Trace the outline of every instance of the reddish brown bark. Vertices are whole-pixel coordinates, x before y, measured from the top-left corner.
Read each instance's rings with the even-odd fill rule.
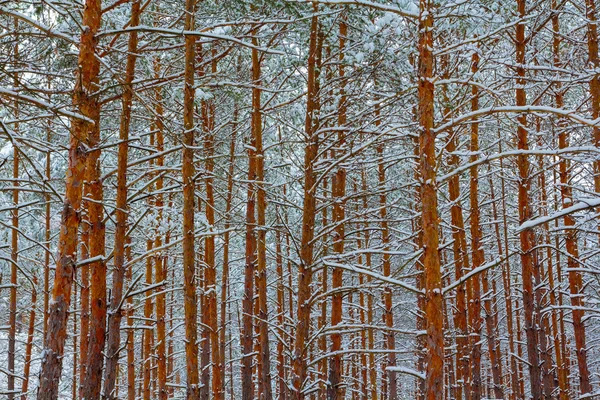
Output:
[[[107,355],[104,373],[104,386],[103,395],[106,400],[116,398],[114,393],[119,356],[121,330],[120,326],[123,313],[121,307],[123,292],[123,282],[125,275],[125,251],[128,211],[127,198],[127,168],[129,144],[129,136],[133,89],[132,84],[135,74],[135,69],[137,46],[137,31],[132,31],[129,38],[127,62],[122,101],[122,110],[120,122],[118,158],[115,237],[114,254],[114,267],[112,281],[112,295],[108,322]],[[131,9],[131,27],[139,25],[140,4],[139,0],[134,0]]]
[[[77,83],[73,95],[73,101],[81,114],[87,118],[86,120],[73,118],[69,146],[69,161],[66,176],[66,188],[61,227],[58,243],[58,254],[52,296],[49,306],[48,327],[42,359],[42,365],[38,395],[39,400],[54,400],[58,394],[58,388],[62,367],[62,359],[66,337],[68,311],[70,303],[78,240],[78,231],[81,218],[80,212],[83,180],[87,155],[86,150],[90,134],[98,127],[100,107],[95,93],[98,87],[99,61],[95,55],[98,40],[96,34],[100,26],[101,12],[101,0],[86,0],[83,15],[82,26],[87,27],[82,32],[80,40],[78,64],[79,66]]]
[[[469,364],[467,320],[466,285],[459,285],[456,289],[455,299],[454,324],[456,331],[456,365],[457,363],[455,379],[458,383],[454,389],[453,394],[457,400],[461,400],[464,392],[467,399],[470,392],[468,382]],[[464,274],[469,263],[463,213],[460,198],[460,178],[458,174],[453,174],[448,183],[449,199],[452,204],[450,210],[451,215],[453,246],[453,257],[455,272],[455,280],[460,280]],[[449,131],[449,140],[445,149],[450,153],[448,163],[453,170],[460,165],[460,157],[454,153],[456,149],[456,135],[453,131]],[[443,87],[444,104],[450,104],[445,87]],[[449,78],[447,62],[444,62],[446,78]],[[447,117],[451,111],[448,107],[444,112]],[[445,57],[441,60],[446,61]]]
[[[18,267],[19,239],[19,210],[18,206],[19,200],[19,147],[13,146],[13,186],[12,197],[14,208],[12,211],[11,246],[10,288],[9,295],[9,319],[8,342],[8,361],[7,365],[8,369],[7,383],[8,399],[11,400],[15,398],[15,377],[16,373],[15,368],[16,334],[17,326],[16,322],[17,308]],[[17,39],[14,48],[14,56],[17,63],[19,59],[19,40]],[[19,104],[15,101],[15,118],[19,119]],[[14,73],[14,84],[16,88],[19,83],[18,73]],[[15,32],[18,32],[18,21],[15,17],[14,24]],[[18,132],[19,126],[17,123],[16,129]]]
[[[231,138],[229,152],[229,166],[227,180],[227,192],[225,212],[225,218],[223,241],[223,255],[222,270],[221,293],[220,324],[220,340],[221,366],[221,375],[225,381],[225,364],[226,337],[228,321],[227,322],[228,299],[229,277],[230,235],[229,229],[231,225],[231,221],[230,217],[233,197],[233,184],[235,165],[235,156],[237,125],[237,119],[239,114],[237,102],[234,106],[233,121],[231,131]]]
[[[134,337],[133,318],[134,312],[133,303],[133,299],[131,296],[127,298],[127,327],[128,325],[127,335],[127,400],[135,400],[135,360]],[[127,261],[131,261],[131,237],[127,235],[126,240],[125,256]],[[127,282],[131,283],[132,279],[132,266],[131,264],[127,267],[126,278]]]
[[[257,158],[256,151],[256,137],[252,135],[248,152],[248,184],[246,208],[245,256],[244,285],[244,296],[242,302],[243,317],[242,336],[242,400],[251,400],[254,398],[253,371],[252,365],[253,361],[252,353],[253,351],[253,318],[255,309],[254,298],[254,292],[256,264],[256,237],[254,233],[256,222],[256,162]],[[256,115],[259,111],[252,112],[252,130],[256,129],[255,124]],[[255,97],[253,92],[252,100],[254,105]]]
[[[418,114],[420,130],[419,137],[419,143],[420,192],[422,204],[421,221],[423,252],[424,286],[425,291],[424,304],[427,336],[425,346],[426,377],[425,382],[425,399],[430,400],[438,399],[443,392],[444,341],[443,339],[442,288],[439,252],[439,221],[437,205],[436,158],[434,123],[433,42],[433,8],[430,0],[420,0],[418,58]]]
[[[44,258],[43,305],[43,338],[46,338],[47,329],[50,291],[49,293],[50,277],[50,251],[44,251]],[[46,191],[44,198],[46,203],[45,206],[45,241],[46,247],[50,243],[51,233],[50,229],[51,215],[51,196],[49,191]],[[45,162],[45,178],[49,181],[51,177],[51,152],[49,149],[46,153]],[[50,144],[52,139],[51,132],[51,125],[49,124],[46,131],[46,141]],[[52,79],[48,78],[48,89],[50,89]]]
[[[253,82],[252,99],[252,133],[256,159],[255,164],[256,171],[255,176],[257,224],[255,233],[257,250],[256,279],[258,298],[258,332],[259,348],[258,367],[260,371],[259,392],[261,400],[272,400],[272,390],[270,370],[270,360],[267,297],[267,288],[266,239],[266,194],[265,189],[264,158],[262,131],[261,89],[261,62],[257,48],[252,48],[252,78]],[[254,46],[259,46],[257,35],[259,31],[255,31],[251,39]]]
[[[333,179],[332,186],[333,207],[332,220],[334,228],[333,251],[338,258],[338,262],[343,263],[345,232],[345,222],[346,170],[340,163]],[[337,147],[341,149],[345,147],[345,133],[344,128],[347,122],[347,110],[345,88],[344,51],[347,35],[346,13],[342,15],[339,25],[339,45],[340,49],[339,60],[339,75],[340,83],[337,121],[338,125],[338,132]],[[342,374],[342,358],[340,353],[342,349],[341,340],[341,334],[337,328],[331,336],[331,351],[333,355],[330,357],[329,374],[329,380],[327,394],[329,400],[342,399],[344,394],[341,378]],[[342,302],[344,294],[339,290],[343,285],[343,269],[336,267],[332,273],[332,289],[333,293],[331,308],[331,325],[334,327],[342,322]],[[331,156],[336,157],[335,152]]]
[[[562,400],[567,400],[569,396],[569,389],[568,366],[564,359],[565,357],[561,343],[561,336],[559,328],[557,312],[553,312],[552,316],[553,338],[557,369],[559,392],[559,398]],[[555,12],[552,17],[554,66],[561,69],[562,65],[560,55],[560,48],[562,40],[560,29],[559,13]],[[549,269],[548,273],[551,305],[557,305],[554,280],[551,249],[548,248]],[[567,125],[565,119],[559,118],[557,125],[559,132],[559,147],[568,147],[568,137],[565,131]],[[556,108],[562,108],[564,105],[564,95],[561,83],[557,81],[554,100]],[[568,161],[565,159],[561,159],[560,166],[561,174],[568,173]],[[552,0],[552,10],[557,11],[557,0]],[[556,185],[556,170],[553,171],[554,182]],[[568,175],[563,178],[568,181]],[[562,316],[562,309],[558,313]],[[566,182],[560,181],[564,185]],[[569,192],[565,194],[570,196]]]
[[[32,351],[33,345],[36,312],[37,290],[37,285],[38,283],[37,276],[33,276],[33,281],[31,299],[31,309],[29,313],[29,319],[25,352],[23,379],[21,390],[21,400],[26,400],[28,396],[27,395],[29,384]],[[76,387],[74,384],[73,390],[76,394]],[[74,368],[74,374],[76,374],[76,370]],[[76,344],[76,337],[75,342]]]
[[[525,318],[525,328],[527,343],[527,352],[529,364],[529,373],[531,393],[534,400],[540,399],[542,395],[539,356],[538,337],[534,313],[535,305],[533,281],[533,256],[532,251],[534,244],[533,231],[524,229],[520,234],[521,258],[524,314]],[[517,158],[519,176],[518,189],[518,200],[519,220],[522,224],[531,218],[530,193],[531,182],[530,173],[530,164],[527,155],[520,154]],[[521,22],[516,25],[515,43],[516,47],[517,76],[516,105],[524,107],[527,103],[525,89],[525,60],[526,48],[525,23]],[[520,114],[517,119],[518,124],[517,132],[518,150],[529,150],[527,123],[527,114]],[[520,18],[526,18],[526,0],[517,0],[517,7]]]
[[[314,170],[314,165],[318,156],[318,119],[316,103],[316,67],[318,26],[317,5],[313,4],[314,13],[311,20],[308,61],[307,67],[308,75],[307,109],[305,123],[306,144],[304,162],[304,191],[302,215],[302,229],[300,251],[300,263],[298,269],[297,325],[295,334],[293,366],[292,375],[293,390],[290,397],[295,400],[304,400],[303,386],[306,376],[307,363],[306,356],[306,348],[310,327],[311,303],[310,305],[313,258],[316,202],[316,174]]]
[[[195,36],[189,34],[185,37],[184,110],[184,121],[182,169],[183,187],[183,258],[184,280],[184,298],[186,342],[185,346],[187,379],[186,394],[186,400],[199,400],[198,348],[197,341],[197,313],[195,259],[194,232],[194,195],[195,183],[193,179],[195,174],[193,144],[194,146],[194,102],[195,92],[194,88],[195,72]],[[195,0],[186,0],[185,30],[193,30],[195,25]]]
[[[481,307],[481,287],[480,274],[476,274],[467,281],[467,296],[469,327],[470,369],[470,381],[468,397],[472,400],[479,400],[482,396],[481,357],[481,332],[482,328]],[[482,232],[480,222],[480,209],[478,197],[478,167],[475,165],[470,168],[470,189],[469,193],[470,205],[470,223],[472,260],[471,271],[475,270],[484,264],[484,251],[482,245]],[[473,155],[469,158],[471,162],[476,161],[479,148],[479,125],[476,120],[471,123],[470,151]],[[479,110],[479,93],[477,85],[472,85],[471,92],[471,111]],[[474,52],[471,59],[471,73],[476,74],[478,70],[479,54]]]
[[[99,147],[101,143],[99,118],[98,114],[97,122],[89,133],[88,142],[89,149],[86,161],[84,200],[88,215],[89,225],[89,257],[94,261],[89,264],[90,278],[90,328],[86,362],[86,369],[82,384],[82,397],[87,400],[95,400],[100,398],[106,334],[107,303],[106,294],[106,263],[104,259],[105,245],[105,232],[103,196],[103,186],[100,161],[101,151]]]

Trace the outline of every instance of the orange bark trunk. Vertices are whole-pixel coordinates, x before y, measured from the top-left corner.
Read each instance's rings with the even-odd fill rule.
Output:
[[[525,328],[527,343],[529,367],[529,373],[531,392],[534,400],[541,399],[541,382],[539,358],[538,336],[535,321],[534,311],[535,307],[533,280],[533,256],[532,251],[534,244],[533,231],[524,229],[520,234],[522,276],[523,288],[523,303],[525,318]],[[530,165],[527,155],[520,154],[517,158],[519,175],[518,198],[519,222],[523,223],[531,218],[530,193]],[[526,106],[525,79],[525,53],[526,49],[525,22],[517,23],[515,40],[516,48],[517,75],[516,106]],[[517,133],[519,150],[529,150],[526,114],[522,114],[517,118],[518,124]],[[517,0],[518,11],[520,18],[524,18],[526,14],[526,0]]]
[[[340,164],[333,179],[332,190],[333,204],[332,222],[334,226],[333,252],[338,256],[338,262],[343,263],[345,232],[345,222],[346,169]],[[344,60],[344,50],[347,34],[346,14],[344,14],[339,24],[339,42],[340,52],[339,59],[340,99],[338,105],[338,133],[337,148],[345,149],[345,133],[344,128],[347,122],[346,105]],[[341,378],[342,374],[341,339],[341,334],[337,328],[331,336],[331,350],[333,354],[330,359],[328,391],[328,400],[342,399],[344,394]],[[331,324],[333,328],[342,322],[342,302],[344,294],[339,290],[343,285],[343,269],[335,267],[332,273],[332,290],[334,291],[331,308]],[[333,155],[335,160],[335,151]]]
[[[28,331],[25,352],[25,361],[23,376],[24,377],[21,389],[21,400],[26,400],[29,383],[32,350],[33,344],[36,312],[37,290],[37,285],[38,281],[36,276],[34,276],[33,281],[31,303],[31,308],[29,318]],[[75,385],[72,390],[76,391]],[[74,369],[74,374],[77,372]]]
[[[420,188],[420,193],[422,204],[421,221],[423,250],[424,287],[425,291],[424,304],[427,336],[425,346],[426,377],[425,382],[425,399],[430,400],[438,399],[443,392],[444,342],[443,338],[442,287],[439,251],[439,221],[437,205],[436,158],[434,123],[434,94],[433,71],[434,58],[433,51],[433,8],[430,0],[420,0],[419,30],[418,91],[418,113],[420,130],[419,139],[420,159],[419,166],[421,183]]]
[[[104,372],[104,388],[103,395],[106,400],[116,398],[114,393],[120,346],[122,310],[121,305],[123,293],[123,282],[125,275],[125,251],[128,211],[127,198],[127,168],[129,144],[129,136],[133,89],[132,84],[135,74],[135,69],[137,46],[137,31],[132,31],[129,38],[127,62],[122,101],[122,112],[120,122],[117,181],[115,242],[114,249],[114,268],[112,280],[112,294],[108,324],[107,353],[106,366]],[[139,24],[140,0],[136,0],[132,3],[131,14],[131,26],[135,27]]]
[[[69,148],[68,167],[66,175],[66,190],[58,246],[58,253],[54,283],[49,307],[48,326],[43,354],[38,395],[39,400],[54,400],[58,395],[58,386],[62,369],[62,362],[67,330],[67,320],[70,303],[78,240],[78,231],[81,218],[80,212],[84,174],[87,155],[86,151],[90,134],[99,125],[99,103],[95,93],[98,87],[99,61],[95,55],[98,39],[96,35],[100,26],[101,12],[101,0],[86,0],[83,15],[82,26],[86,27],[81,34],[78,63],[80,67],[73,96],[73,103],[78,107],[78,111],[88,119],[72,119]]]
[[[295,335],[292,377],[293,389],[290,397],[295,400],[304,400],[303,385],[307,374],[306,345],[310,329],[311,302],[310,304],[313,260],[316,201],[316,173],[313,168],[318,156],[318,119],[316,103],[316,71],[318,24],[317,7],[316,2],[313,6],[314,13],[311,20],[308,61],[307,67],[308,77],[307,109],[305,123],[306,144],[304,162],[304,191],[302,215],[302,229],[300,249],[300,261],[298,272],[297,325]]]
[[[183,258],[184,280],[184,303],[186,342],[185,346],[187,378],[186,400],[198,400],[200,395],[198,364],[197,324],[196,274],[195,269],[194,222],[194,209],[195,183],[193,178],[195,173],[194,162],[194,152],[192,148],[194,144],[194,103],[195,91],[194,87],[195,73],[195,36],[189,35],[185,36],[184,110],[184,131],[183,138],[184,144],[182,161],[183,193]],[[195,23],[195,0],[186,0],[185,30],[193,30]]]

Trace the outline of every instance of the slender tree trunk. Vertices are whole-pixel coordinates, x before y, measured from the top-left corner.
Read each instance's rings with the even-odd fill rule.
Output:
[[[277,384],[278,390],[278,398],[281,400],[285,400],[288,398],[287,393],[284,346],[284,337],[286,333],[284,324],[285,302],[283,276],[283,262],[280,226],[278,226],[275,235],[276,268],[277,270],[277,315],[278,329],[282,337],[281,339],[277,341],[277,364],[278,380]]]
[[[381,222],[381,237],[383,249],[382,262],[383,275],[387,277],[391,277],[390,242],[390,237],[387,212],[386,179],[384,159],[384,145],[382,144],[377,147],[378,159],[378,181],[380,194],[379,199],[380,211],[379,215]],[[388,330],[384,335],[384,339],[385,349],[389,350],[387,357],[387,366],[392,367],[396,366],[395,340],[394,330],[393,305],[393,298],[392,289],[388,284],[383,288],[384,322]],[[387,371],[389,400],[395,400],[397,396],[397,380],[395,371]],[[376,122],[376,126],[380,126],[379,111],[379,107],[376,107],[376,113],[377,117]]]
[[[228,166],[229,165],[227,181],[227,192],[225,214],[225,218],[223,242],[223,257],[222,272],[221,295],[220,324],[220,334],[221,370],[221,375],[225,382],[225,365],[226,335],[228,323],[227,315],[228,303],[229,271],[230,243],[230,234],[229,230],[231,223],[231,212],[233,196],[233,185],[235,166],[235,156],[237,125],[237,121],[239,113],[237,102],[234,106],[233,121],[231,131],[231,137]]]
[[[184,131],[183,137],[184,143],[182,163],[183,189],[183,258],[184,280],[184,301],[186,341],[185,348],[187,377],[186,400],[196,400],[200,398],[198,363],[197,322],[196,276],[195,269],[194,222],[194,197],[195,185],[194,150],[193,152],[195,130],[194,125],[194,103],[195,91],[194,87],[195,61],[195,35],[186,35],[185,42]],[[193,30],[195,25],[195,0],[186,0],[186,6],[185,29],[189,31]]]
[[[255,233],[257,249],[257,274],[258,308],[259,342],[261,378],[259,385],[259,391],[262,395],[260,400],[272,400],[272,388],[270,370],[269,332],[268,327],[267,292],[266,233],[266,202],[263,141],[262,135],[261,86],[261,64],[258,49],[252,48],[252,76],[253,80],[252,101],[252,132],[256,149],[255,174],[257,224]],[[259,46],[256,29],[252,37],[253,46]]]
[[[79,395],[79,399],[83,399],[83,385],[85,374],[87,367],[87,352],[89,341],[90,296],[89,264],[85,263],[83,266],[79,267],[81,274],[81,278],[80,301],[81,305],[80,330],[80,342],[79,347],[80,351],[79,362],[79,386],[78,391]],[[84,208],[81,225],[81,244],[79,249],[81,261],[89,258],[88,246],[89,240],[89,222],[87,216],[87,211]],[[84,193],[86,185],[84,182],[84,189]]]
[[[133,318],[134,314],[133,299],[131,296],[127,298],[127,342],[126,346],[127,350],[127,400],[135,400],[135,350],[134,345],[135,335]],[[128,262],[131,260],[131,236],[126,237],[125,257]],[[127,282],[131,284],[133,276],[132,273],[132,266],[131,264],[127,267],[126,278]]]
[[[77,375],[78,357],[78,352],[77,321],[77,313],[73,313],[73,322],[72,327],[73,331],[72,336],[73,357],[72,362],[72,370],[73,368],[71,379],[72,382],[71,387],[71,396],[72,400],[77,400],[79,391],[77,384],[78,373]],[[74,290],[72,303],[77,305],[77,290]],[[77,272],[75,269],[74,277],[74,281],[78,280],[77,279]]]
[[[253,369],[253,338],[254,326],[253,321],[255,304],[254,303],[254,292],[256,264],[256,236],[254,232],[256,228],[256,217],[255,213],[256,205],[256,161],[257,163],[255,128],[255,120],[260,111],[256,109],[254,88],[253,87],[252,100],[253,110],[251,123],[252,134],[250,144],[248,148],[248,184],[246,210],[245,255],[244,290],[244,296],[242,302],[243,318],[242,341],[242,400],[250,400],[254,399]]]
[[[25,357],[23,377],[21,392],[21,400],[26,400],[28,396],[27,395],[29,385],[33,342],[35,330],[36,303],[37,299],[37,285],[38,283],[37,276],[34,275],[33,280],[34,285],[32,286],[31,305],[31,309],[29,315],[28,331],[25,352]],[[77,372],[74,368],[74,374]],[[73,388],[76,392],[76,387]]]
[[[538,338],[534,315],[535,303],[533,281],[533,256],[532,251],[534,244],[533,231],[524,229],[520,234],[521,258],[523,290],[523,302],[525,318],[525,328],[527,343],[527,352],[529,364],[529,373],[531,393],[534,400],[541,399],[541,383]],[[521,154],[517,158],[519,175],[518,198],[519,222],[523,223],[531,218],[530,193],[530,165],[527,155]],[[516,49],[517,75],[516,106],[523,106],[527,105],[525,89],[525,56],[526,52],[525,23],[521,22],[516,25],[516,35],[515,39]],[[521,114],[517,119],[518,150],[529,150],[527,124],[527,114]],[[526,0],[517,0],[519,18],[526,18]]]
[[[506,201],[506,189],[504,172],[501,171],[500,181],[501,187],[503,236],[500,233],[500,222],[495,223],[497,239],[498,252],[507,259],[502,265],[502,274],[504,293],[505,306],[507,315],[506,322],[508,334],[509,350],[510,353],[508,362],[510,366],[511,376],[511,388],[510,399],[523,398],[523,392],[520,390],[521,386],[519,380],[519,365],[516,358],[515,335],[513,315],[514,314],[513,307],[511,279],[511,270],[509,254],[508,239],[508,223]],[[495,199],[494,192],[494,186],[490,183],[491,197]],[[500,170],[504,171],[504,165],[502,160],[500,160]],[[502,146],[500,140],[498,152],[502,153]],[[495,203],[492,203],[494,213],[497,213]],[[502,237],[504,240],[504,250],[502,250]],[[496,214],[494,214],[494,220],[499,221]],[[514,316],[518,319],[518,313]],[[497,134],[500,135],[500,130]]]
[[[340,164],[333,179],[332,190],[333,204],[332,221],[334,229],[333,251],[338,258],[338,262],[343,263],[345,232],[345,222],[346,171],[342,164]],[[346,13],[341,18],[339,25],[339,72],[340,86],[337,121],[339,130],[338,134],[337,147],[341,149],[345,149],[345,138],[346,134],[344,130],[347,120],[346,111],[347,110],[345,88],[344,51],[347,35]],[[330,358],[328,392],[328,400],[335,400],[342,399],[344,394],[341,378],[342,374],[342,357],[340,353],[342,349],[341,334],[337,328],[331,336],[331,350],[333,354]],[[339,290],[343,285],[343,269],[335,267],[332,273],[332,288],[334,292],[332,300],[331,321],[332,327],[341,324],[343,309],[342,302],[344,294]],[[332,157],[335,159],[335,152]]]
[[[304,192],[302,214],[302,228],[300,248],[300,261],[298,272],[297,325],[295,335],[292,378],[293,388],[291,395],[293,400],[301,400],[305,397],[302,391],[307,372],[306,345],[309,338],[311,306],[310,300],[311,290],[314,244],[315,217],[316,207],[316,173],[314,169],[314,165],[318,158],[318,117],[316,83],[318,78],[316,69],[318,30],[318,6],[314,2],[311,22],[308,61],[307,67],[308,75],[307,112],[306,110],[305,126],[306,144],[304,162]]]
[[[561,337],[559,331],[558,317],[556,312],[552,312],[552,321],[554,345],[560,400],[567,400],[569,395],[569,386],[568,369],[565,362],[560,341]],[[552,19],[553,37],[553,47],[554,65],[557,69],[562,67],[560,52],[562,37],[560,33],[560,25],[557,0],[552,0],[552,9],[554,12]],[[550,302],[553,306],[557,305],[557,301],[555,292],[554,275],[552,261],[552,252],[549,247],[548,251],[549,269],[548,273],[550,294]],[[562,109],[564,105],[564,94],[561,83],[557,81],[556,86],[554,99],[556,108]],[[560,117],[556,124],[559,131],[559,148],[561,145],[561,136],[566,139],[566,132],[564,131],[567,127],[566,121]],[[563,163],[567,163],[566,159],[561,159],[559,168],[563,169]],[[553,173],[555,186],[556,186],[556,170],[554,169]],[[550,243],[550,236],[548,233],[548,243]],[[568,165],[565,166],[565,172],[568,168]],[[554,196],[556,202],[556,190]],[[560,309],[558,313],[563,314]],[[569,145],[562,143],[566,147]]]
[[[595,69],[600,68],[600,60],[598,48],[597,15],[596,17],[596,2],[593,0],[586,0],[587,36],[589,61]],[[575,327],[576,342],[580,376],[581,393],[591,393],[592,389],[589,380],[589,371],[587,368],[587,360],[585,350],[585,331],[582,325]],[[592,118],[597,119],[600,115],[600,77],[596,72],[590,81],[590,92],[592,100]],[[594,185],[596,193],[600,193],[600,160],[594,160]],[[593,143],[596,147],[600,147],[600,127],[595,126],[593,130]],[[579,325],[575,320],[573,323]],[[580,296],[576,293],[575,297]],[[573,318],[579,318],[574,315]],[[570,286],[578,286],[570,284]]]
[[[129,145],[129,137],[133,89],[132,84],[135,74],[135,69],[137,46],[137,31],[131,31],[129,38],[126,72],[123,90],[119,137],[117,184],[115,241],[114,250],[114,267],[112,281],[112,293],[108,325],[107,352],[106,367],[104,371],[104,383],[103,398],[108,399],[113,399],[118,365],[121,333],[121,322],[123,311],[121,307],[123,292],[123,282],[125,275],[125,253],[128,212],[127,195],[127,168]],[[131,15],[131,26],[135,27],[139,24],[140,0],[136,0],[132,2]]]
[[[469,371],[469,366],[467,320],[466,285],[457,286],[455,297],[454,326],[456,330],[456,380],[457,384],[452,393],[457,400],[463,400],[463,392],[467,399],[470,391],[468,375]],[[453,258],[455,270],[455,280],[460,281],[469,263],[463,213],[460,198],[460,178],[458,174],[454,174],[449,180],[448,185],[452,228],[453,248]],[[460,160],[459,155],[453,154],[456,150],[456,133],[450,130],[449,139],[446,148],[449,153],[449,166],[453,169],[459,168]],[[449,100],[445,91],[443,89],[444,103],[449,105]],[[445,109],[444,114],[449,115],[451,109]],[[450,75],[446,73],[446,79]]]
[[[70,303],[78,240],[78,231],[81,219],[80,212],[84,174],[87,155],[88,139],[94,129],[98,129],[100,107],[96,93],[98,86],[99,61],[95,54],[98,40],[96,36],[100,26],[101,14],[101,0],[86,0],[83,15],[82,26],[87,27],[82,32],[80,40],[78,64],[80,66],[72,101],[87,120],[76,118],[72,120],[69,148],[69,162],[66,177],[66,190],[62,216],[61,228],[58,243],[58,254],[51,302],[49,306],[48,327],[42,359],[38,400],[55,400],[58,395],[58,386],[62,369],[62,362],[67,330],[67,320]]]
[[[584,320],[584,304],[583,283],[581,273],[576,270],[578,263],[578,254],[576,232],[571,229],[567,229],[566,237],[567,243],[567,251],[572,256],[568,258],[568,273],[574,333],[579,376],[580,391],[581,395],[592,393],[593,389],[591,384],[587,358],[586,335]],[[589,59],[595,69],[600,68],[600,59],[598,55],[598,41],[596,7],[594,0],[586,0],[586,15],[588,23],[588,30],[587,34],[589,55]],[[592,118],[597,119],[600,115],[600,76],[596,73],[590,81],[590,92],[592,100]],[[600,192],[600,160],[595,160],[594,165],[594,185],[596,194]],[[567,182],[562,182],[562,164],[561,167],[561,188],[567,192],[562,194],[563,206],[568,208],[570,204],[566,202],[567,194],[570,189]],[[593,130],[593,143],[596,147],[600,147],[600,128],[595,126]],[[572,216],[567,215],[564,220],[566,226],[575,225]],[[563,138],[567,142],[569,138]],[[566,135],[565,130],[562,135]]]
[[[90,277],[90,336],[87,350],[86,369],[82,387],[82,392],[84,400],[95,400],[100,398],[106,334],[107,305],[106,280],[106,263],[104,259],[105,247],[105,232],[103,196],[103,186],[100,161],[101,151],[99,147],[101,143],[100,123],[96,123],[90,132],[88,143],[89,147],[85,175],[87,185],[84,194],[89,221],[89,257],[94,260],[89,265]]]
[[[480,400],[482,396],[481,355],[481,332],[482,328],[481,307],[481,285],[480,274],[475,274],[467,283],[469,328],[469,338],[471,378],[469,398],[473,400]],[[480,209],[478,197],[479,190],[478,181],[478,167],[475,165],[470,168],[470,221],[472,264],[471,271],[477,270],[485,261],[482,241],[483,237],[480,222]],[[471,163],[477,160],[479,148],[479,124],[475,119],[471,124],[470,153],[474,154],[470,158]],[[474,112],[479,109],[479,91],[477,85],[472,85],[471,96],[471,110]],[[478,71],[479,54],[475,51],[472,55],[471,62],[471,72],[475,75]]]
[[[419,138],[420,160],[419,166],[421,183],[420,190],[422,205],[421,219],[423,238],[423,256],[425,303],[425,312],[427,336],[425,349],[426,353],[425,357],[426,363],[425,396],[427,400],[439,399],[443,392],[444,341],[443,337],[442,286],[439,253],[439,220],[437,206],[436,160],[434,122],[434,95],[433,72],[434,57],[433,52],[433,7],[430,0],[420,0],[419,30],[418,91],[418,111],[420,131]]]
[[[50,256],[50,251],[44,251],[44,270],[43,297],[44,301],[43,306],[43,338],[46,337],[48,326],[49,294]],[[47,189],[44,196],[45,204],[45,245],[50,249],[51,233],[51,197],[50,193]],[[45,180],[46,178],[49,182],[51,178],[51,152],[49,149],[46,153],[45,162]],[[48,124],[46,132],[46,142],[51,145],[52,142],[52,132],[51,125]],[[50,91],[51,85],[51,80],[48,76],[48,88]]]
[[[11,247],[11,257],[9,303],[9,320],[8,343],[8,372],[7,381],[8,399],[13,400],[15,397],[15,376],[16,334],[17,326],[16,322],[17,310],[18,264],[19,242],[19,210],[18,206],[19,200],[19,149],[15,142],[13,145],[13,186],[12,197],[14,208],[12,212]],[[14,52],[15,59],[18,63],[19,57],[19,40],[15,41]],[[16,100],[15,105],[15,119],[19,119],[19,104]],[[15,87],[19,87],[19,81],[18,74],[14,73],[14,83]],[[18,32],[18,20],[15,18],[14,22],[15,32]],[[19,129],[18,123],[15,129]]]

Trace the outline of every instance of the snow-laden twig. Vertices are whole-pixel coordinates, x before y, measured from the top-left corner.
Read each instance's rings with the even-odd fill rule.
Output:
[[[573,213],[591,208],[600,207],[600,197],[593,199],[579,199],[579,202],[572,206],[564,208],[552,214],[532,219],[523,223],[517,228],[517,232],[532,228],[546,223]]]

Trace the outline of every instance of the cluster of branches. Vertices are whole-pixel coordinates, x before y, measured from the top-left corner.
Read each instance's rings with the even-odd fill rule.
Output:
[[[600,359],[598,317],[600,258],[600,66],[595,0],[368,1],[364,0],[277,1],[55,0],[0,1],[0,316],[0,350],[8,356],[0,364],[0,394],[11,399],[101,398],[278,399],[483,399],[590,399],[600,395]]]

